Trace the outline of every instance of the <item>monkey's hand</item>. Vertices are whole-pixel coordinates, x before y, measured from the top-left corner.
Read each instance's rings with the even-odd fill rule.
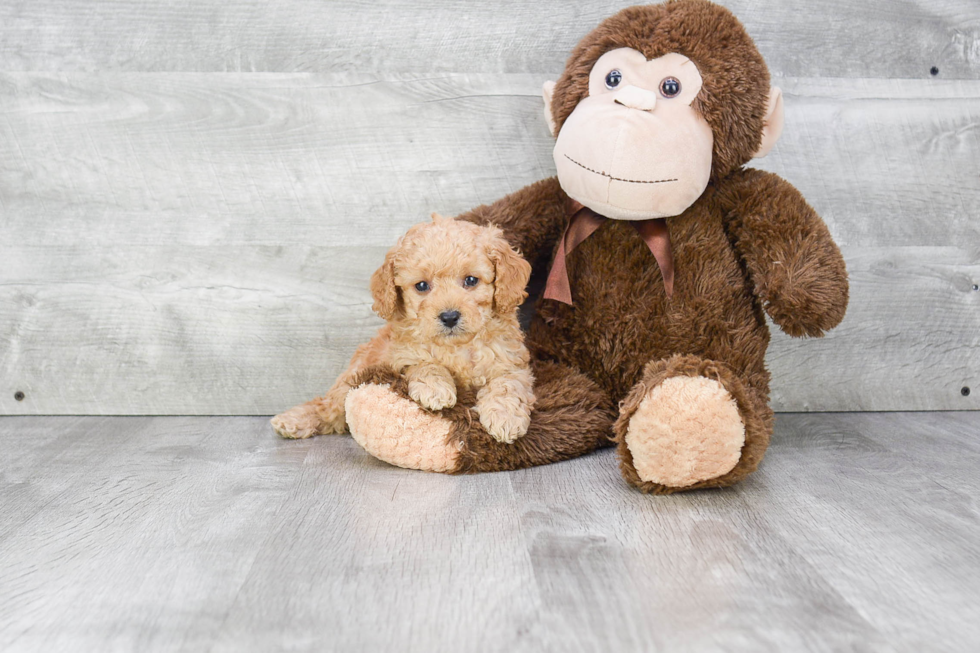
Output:
[[[794,187],[778,176],[757,170],[747,169],[734,174],[727,180],[723,192],[734,203],[727,226],[736,248],[749,272],[757,294],[773,321],[789,335],[819,337],[842,321],[848,302],[848,278],[844,261],[825,224]]]
[[[455,406],[456,400],[456,387],[451,375],[445,367],[431,363],[411,366],[405,369],[404,374],[409,381],[408,392],[410,397],[424,408],[433,411],[437,411]]]

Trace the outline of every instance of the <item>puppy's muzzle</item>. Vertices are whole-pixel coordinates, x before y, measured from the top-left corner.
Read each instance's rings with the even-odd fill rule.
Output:
[[[444,311],[438,316],[441,323],[448,329],[452,329],[456,327],[460,320],[461,315],[459,311],[455,310],[450,310],[448,311]]]

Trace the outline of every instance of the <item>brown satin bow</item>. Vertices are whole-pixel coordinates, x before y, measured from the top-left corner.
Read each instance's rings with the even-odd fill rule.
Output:
[[[573,216],[561,239],[555,258],[548,277],[543,297],[572,305],[571,289],[566,266],[566,258],[577,246],[591,235],[608,220],[577,202],[572,201],[570,211]],[[654,256],[661,271],[667,297],[672,297],[674,273],[673,259],[668,228],[664,218],[629,222],[643,239]]]

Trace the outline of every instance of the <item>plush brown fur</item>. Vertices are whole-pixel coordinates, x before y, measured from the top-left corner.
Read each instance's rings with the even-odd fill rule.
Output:
[[[740,459],[735,468],[724,475],[684,487],[689,489],[726,486],[738,481],[756,469],[761,460],[768,445],[773,423],[773,414],[768,405],[767,398],[758,391],[748,386],[723,363],[708,361],[689,355],[676,355],[666,360],[655,360],[648,364],[641,379],[622,402],[619,417],[614,426],[621,471],[628,482],[646,492],[658,494],[671,493],[677,489],[641,480],[634,467],[631,453],[625,442],[626,431],[631,417],[648,392],[666,379],[681,375],[706,377],[720,382],[736,401],[745,429],[745,441]]]
[[[527,339],[538,375],[537,403],[527,435],[515,445],[499,445],[479,431],[467,409],[469,396],[441,415],[452,423],[450,434],[461,450],[452,472],[501,470],[556,461],[600,447],[614,434],[625,480],[645,492],[666,493],[684,489],[730,485],[753,471],[763,458],[773,428],[765,358],[769,335],[764,313],[791,336],[819,336],[842,320],[849,296],[844,261],[821,219],[790,184],[773,174],[741,168],[760,147],[770,77],[751,39],[730,12],[705,0],[675,0],[664,4],[629,8],[603,22],[575,48],[553,92],[552,114],[559,128],[587,91],[589,70],[604,52],[630,46],[651,58],[678,51],[696,63],[704,84],[694,105],[710,126],[714,137],[711,181],[701,197],[682,214],[667,220],[674,261],[673,298],[667,297],[659,269],[647,246],[629,223],[610,220],[566,257],[574,306],[541,299]],[[695,376],[715,380],[733,398],[745,431],[740,457],[729,472],[679,488],[641,480],[625,440],[630,420],[646,396],[666,379]],[[570,218],[570,201],[555,179],[547,179],[460,217],[475,223],[500,225],[508,241],[539,267],[549,261]],[[405,380],[390,375],[360,378],[390,384],[395,393],[405,393]]]
[[[371,341],[358,348],[348,368],[325,395],[274,417],[271,424],[282,437],[299,438],[347,431],[344,402],[359,372],[381,364],[399,371],[406,379],[409,396],[426,409],[439,410],[456,405],[458,391],[472,391],[480,425],[498,441],[510,442],[526,433],[534,400],[528,354],[519,328],[516,309],[524,298],[531,266],[504,240],[499,229],[433,215],[433,222],[416,225],[390,250],[370,281],[375,311],[388,322]],[[439,319],[446,311],[455,311],[458,321],[451,329]],[[471,288],[463,283],[467,278],[474,282]],[[426,284],[424,291],[417,288],[420,282]]]
[[[462,391],[455,406],[435,413],[452,422],[448,438],[459,453],[456,463],[449,473],[461,474],[511,470],[556,462],[580,456],[600,448],[615,445],[612,426],[616,418],[616,411],[606,394],[584,375],[566,367],[546,361],[533,361],[532,368],[535,378],[535,392],[542,396],[536,402],[531,414],[531,424],[526,434],[511,444],[502,443],[490,437],[480,424],[477,415],[471,408],[477,399],[471,390]],[[372,383],[387,386],[400,397],[409,399],[407,378],[382,366],[365,370],[353,379],[353,385]]]

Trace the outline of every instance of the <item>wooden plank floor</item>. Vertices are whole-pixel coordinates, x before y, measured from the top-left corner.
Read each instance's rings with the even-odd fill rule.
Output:
[[[450,477],[396,469],[368,457],[349,437],[327,437],[296,443],[275,438],[263,417],[5,417],[0,426],[0,651],[233,651],[310,650],[379,651],[968,650],[980,640],[980,437],[980,412],[955,413],[779,414],[773,445],[760,472],[737,488],[664,497],[638,495],[620,481],[612,451],[544,468],[469,477]]]

